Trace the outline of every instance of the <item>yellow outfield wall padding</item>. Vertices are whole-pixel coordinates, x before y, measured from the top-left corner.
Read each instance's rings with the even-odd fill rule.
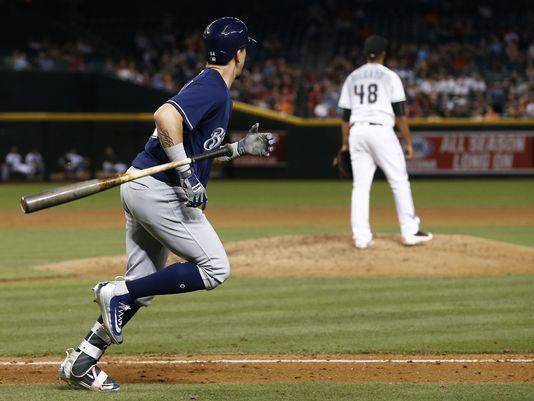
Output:
[[[0,112],[0,122],[115,122],[131,122],[140,121],[145,122],[153,120],[153,113],[107,113],[45,112]],[[234,101],[234,110],[236,111],[293,126],[315,127],[326,126],[330,127],[339,125],[340,120],[336,118],[304,118],[286,114],[279,112],[240,102]],[[409,118],[410,126],[427,126],[431,127],[448,126],[477,126],[481,127],[488,126],[534,126],[534,118],[515,119],[505,118],[489,121],[484,121],[465,118]]]
[[[0,121],[26,122],[39,121],[45,122],[50,121],[68,122],[85,121],[92,122],[121,121],[125,122],[132,121],[153,121],[153,113],[83,113],[69,112],[65,113],[61,112],[30,112],[26,113],[20,112],[12,112],[10,113],[0,113]]]

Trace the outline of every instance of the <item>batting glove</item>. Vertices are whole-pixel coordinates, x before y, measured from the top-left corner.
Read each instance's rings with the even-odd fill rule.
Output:
[[[197,207],[201,206],[204,208],[207,202],[207,197],[205,188],[191,169],[189,169],[183,172],[179,172],[180,182],[181,187],[183,188],[188,201],[187,200],[186,206],[191,207]]]
[[[250,129],[247,134],[245,138],[241,139],[237,144],[237,151],[240,156],[246,154],[258,156],[269,156],[273,150],[276,142],[274,137],[272,133],[258,133],[259,123],[255,123]]]

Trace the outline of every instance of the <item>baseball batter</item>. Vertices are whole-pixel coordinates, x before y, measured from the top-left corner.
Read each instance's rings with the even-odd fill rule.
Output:
[[[399,76],[394,72],[383,65],[386,53],[386,39],[375,35],[366,39],[364,49],[368,62],[354,71],[348,76],[343,85],[338,105],[343,110],[342,129],[342,150],[349,150],[353,173],[353,186],[351,206],[351,221],[355,246],[361,250],[373,245],[373,237],[369,222],[369,212],[370,190],[376,168],[378,165],[383,171],[393,192],[402,237],[404,245],[415,245],[432,240],[432,234],[419,231],[420,221],[415,212],[403,151],[393,129],[395,122],[405,141],[406,158],[410,159],[413,155],[412,140],[405,113],[406,96]]]
[[[59,368],[59,377],[75,387],[99,391],[117,391],[120,386],[96,365],[110,344],[120,344],[123,340],[122,329],[141,307],[149,305],[154,295],[173,294],[216,288],[230,276],[230,265],[222,243],[203,212],[207,202],[206,190],[211,168],[211,160],[205,160],[170,171],[132,181],[121,186],[121,198],[126,218],[126,240],[127,262],[125,279],[99,283],[94,287],[95,299],[100,308],[101,315],[77,348],[67,350],[67,356]],[[201,72],[155,112],[154,116],[156,128],[142,152],[134,159],[131,169],[142,169],[171,161],[181,160],[219,147],[224,140],[232,108],[232,103],[229,90],[235,78],[241,74],[245,60],[247,47],[256,41],[249,37],[247,26],[237,18],[225,17],[216,20],[207,26],[203,35],[206,47],[208,64]],[[231,144],[234,153],[228,159],[244,155],[268,156],[275,143],[271,133],[258,133],[258,124],[255,124],[244,139]],[[187,261],[165,266],[170,251]]]

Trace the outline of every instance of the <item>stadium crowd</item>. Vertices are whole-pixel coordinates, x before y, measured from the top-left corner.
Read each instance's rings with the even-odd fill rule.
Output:
[[[386,64],[400,74],[407,92],[410,116],[466,117],[477,119],[493,119],[503,117],[534,117],[534,34],[528,26],[517,25],[499,26],[496,30],[480,29],[481,20],[488,26],[498,17],[490,6],[480,6],[476,16],[448,15],[431,9],[417,15],[415,22],[406,20],[404,24],[415,24],[416,35],[396,36],[390,40],[391,51]],[[366,36],[378,30],[363,23],[366,17],[364,9],[348,11],[340,7],[331,11],[310,6],[305,19],[307,28],[303,32],[304,39],[297,55],[288,50],[288,44],[275,32],[263,32],[258,49],[252,52],[248,68],[232,88],[232,96],[242,101],[289,114],[322,118],[336,116],[339,91],[344,79],[357,65],[362,63],[361,44]],[[119,78],[173,93],[204,66],[204,58],[201,33],[197,32],[179,36],[163,29],[151,32],[139,31],[131,35],[133,44],[128,52],[104,52],[97,43],[87,40],[75,39],[62,43],[40,40],[29,41],[27,47],[15,50],[3,60],[3,66],[17,70],[35,69],[44,70],[96,71],[114,75]],[[314,46],[314,41],[326,19],[330,22],[331,39]]]

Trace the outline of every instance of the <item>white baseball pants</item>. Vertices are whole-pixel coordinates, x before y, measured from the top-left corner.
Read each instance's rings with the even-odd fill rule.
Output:
[[[354,242],[365,244],[373,239],[369,221],[370,190],[377,165],[382,169],[393,192],[399,224],[402,236],[415,234],[419,229],[419,219],[415,214],[413,200],[403,150],[392,128],[382,126],[355,123],[351,128],[349,138],[349,145],[353,174],[353,186],[351,206],[351,220]]]

